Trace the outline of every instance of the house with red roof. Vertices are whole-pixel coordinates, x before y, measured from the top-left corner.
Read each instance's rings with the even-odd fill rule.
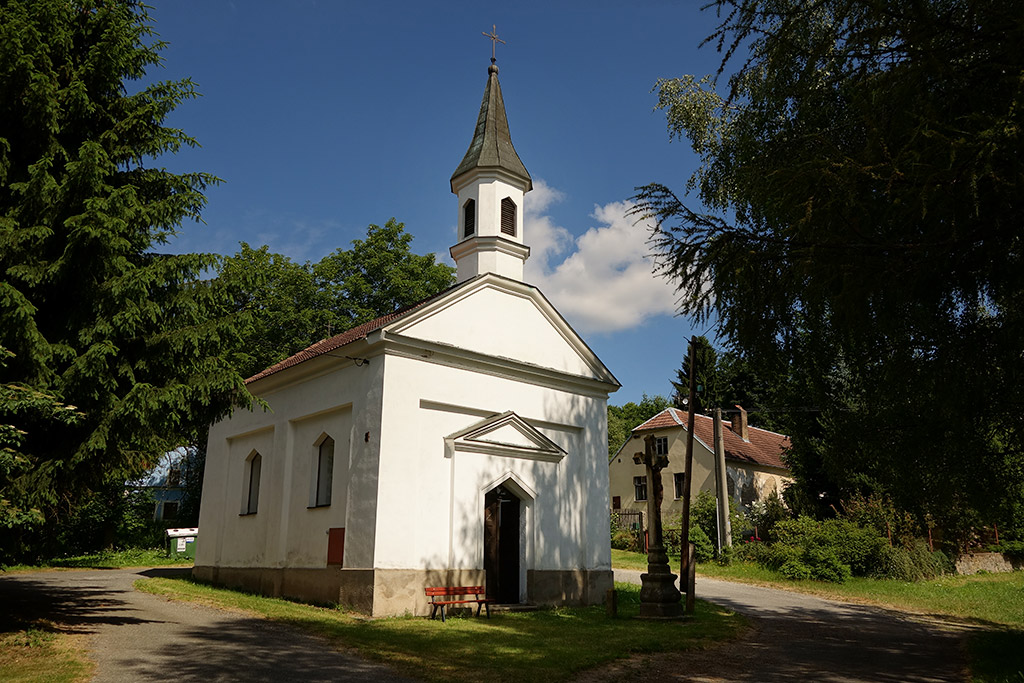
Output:
[[[270,594],[344,605],[374,616],[428,613],[427,586],[485,586],[487,595],[500,602],[563,605],[599,604],[612,586],[606,458],[608,395],[620,387],[615,377],[537,288],[522,281],[529,250],[523,234],[523,197],[533,184],[511,142],[495,64],[491,64],[472,143],[449,182],[457,200],[457,233],[450,251],[457,268],[457,285],[433,297],[317,343],[246,380],[248,388],[268,409],[239,410],[210,429],[194,576],[203,581]]]
[[[634,463],[633,453],[645,451],[644,438],[649,435],[655,437],[655,450],[658,455],[667,455],[669,464],[662,472],[663,499],[662,516],[678,517],[682,512],[682,496],[687,435],[687,412],[674,408],[668,408],[633,429],[630,437],[609,461],[609,480],[612,510],[646,511],[652,484],[647,481],[646,467]],[[774,491],[780,494],[793,478],[782,457],[791,445],[787,436],[747,425],[747,412],[738,406],[735,419],[723,421],[723,432],[728,494],[738,506],[748,509],[753,502],[764,499]],[[715,493],[714,419],[697,413],[694,425],[694,445],[691,486],[691,501],[703,490]]]

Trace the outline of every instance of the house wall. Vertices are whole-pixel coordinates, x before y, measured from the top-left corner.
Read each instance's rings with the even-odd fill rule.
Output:
[[[726,459],[726,476],[731,479],[730,496],[737,506],[745,505],[744,486],[749,484],[757,500],[764,498],[774,489],[780,493],[791,479],[784,470]],[[622,510],[627,510],[647,512],[647,501],[635,501],[633,481],[634,476],[645,476],[646,468],[642,465],[636,465],[632,459],[633,454],[644,450],[644,438],[631,438],[609,464],[610,496],[619,496]],[[675,497],[674,482],[674,472],[685,472],[686,431],[680,427],[660,430],[644,431],[643,436],[667,437],[669,441],[669,466],[662,471],[664,494],[662,515],[677,517],[682,513],[682,499]],[[693,474],[691,485],[691,502],[703,489],[715,494],[714,456],[710,448],[698,439],[694,439]],[[648,482],[648,496],[652,496],[652,488]]]
[[[386,360],[382,431],[376,568],[400,573],[418,589],[396,596],[386,596],[390,604],[375,602],[373,614],[397,612],[399,606],[423,614],[427,608],[421,587],[427,576],[448,569],[483,576],[484,495],[491,489],[505,482],[521,499],[520,598],[532,602],[591,604],[601,601],[611,584],[610,547],[608,539],[608,496],[603,471],[606,430],[606,395],[587,396],[498,375],[423,359],[389,355]],[[447,450],[444,438],[499,412],[513,411],[567,452],[559,463]]]
[[[315,377],[262,394],[270,409],[239,410],[210,429],[196,562],[198,576],[209,575],[202,567],[269,568],[326,568],[328,528],[346,527],[344,567],[372,567],[377,453],[379,446],[380,382],[383,372],[381,363],[366,366],[336,366]],[[325,433],[335,440],[331,506],[311,507],[311,485],[315,475],[316,441]],[[246,459],[254,449],[262,455],[258,511],[254,514],[243,514],[247,493]],[[361,523],[347,529],[347,519],[363,519]],[[349,485],[356,477],[361,483],[356,487]]]

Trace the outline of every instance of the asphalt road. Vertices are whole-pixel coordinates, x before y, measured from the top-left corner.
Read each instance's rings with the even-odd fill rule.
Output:
[[[55,571],[0,575],[0,607],[5,613],[48,618],[79,633],[89,633],[91,653],[97,664],[95,683],[130,683],[173,680],[214,682],[221,681],[272,682],[283,681],[407,681],[385,666],[335,650],[325,641],[259,618],[188,603],[171,601],[132,589],[136,579],[191,571],[187,569]]]
[[[743,640],[701,652],[640,657],[581,678],[588,681],[624,680],[642,676],[655,680],[717,681],[815,681],[835,683],[928,683],[965,680],[961,628],[932,617],[916,616],[879,608],[831,601],[799,593],[698,577],[695,596],[735,610],[751,618],[752,628]],[[616,580],[640,584],[639,571],[615,570]]]
[[[0,616],[45,617],[76,632],[89,634],[92,655],[97,662],[95,682],[194,681],[404,681],[392,669],[334,649],[325,641],[258,618],[189,603],[170,601],[132,589],[137,578],[190,571],[186,569],[50,571],[0,575]],[[964,680],[961,643],[962,631],[936,620],[870,607],[830,601],[796,593],[698,577],[697,596],[750,616],[752,627],[743,639],[704,651],[640,656],[580,675],[579,681],[664,680],[709,681],[787,681],[927,683]],[[640,572],[616,570],[616,580],[639,583]]]

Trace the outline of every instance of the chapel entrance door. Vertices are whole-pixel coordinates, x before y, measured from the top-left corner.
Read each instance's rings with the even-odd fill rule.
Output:
[[[486,584],[486,596],[506,605],[520,602],[520,499],[501,484],[485,495],[484,537]]]

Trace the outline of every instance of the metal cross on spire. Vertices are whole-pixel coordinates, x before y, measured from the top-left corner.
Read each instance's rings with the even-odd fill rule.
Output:
[[[491,59],[492,63],[496,63],[496,58],[495,54],[496,44],[499,43],[506,44],[506,41],[500,39],[496,33],[496,25],[492,23],[492,30],[490,33],[482,32],[483,35],[491,40],[492,44],[492,55]]]

